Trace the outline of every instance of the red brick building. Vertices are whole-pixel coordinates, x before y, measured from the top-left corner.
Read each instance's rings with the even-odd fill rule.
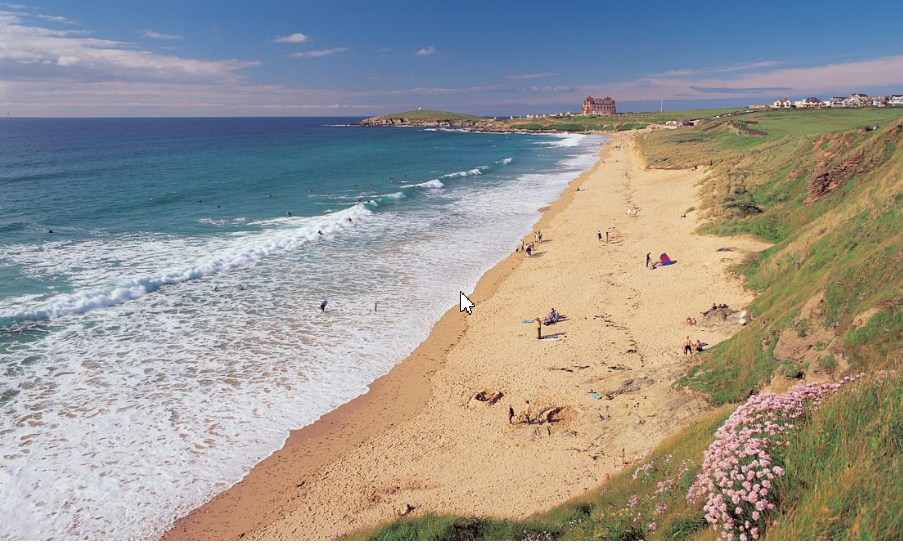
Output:
[[[609,95],[604,98],[595,98],[588,96],[583,103],[583,115],[612,115],[616,113],[615,101]]]

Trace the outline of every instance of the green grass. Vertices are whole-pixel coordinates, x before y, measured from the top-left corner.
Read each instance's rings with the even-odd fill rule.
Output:
[[[834,133],[871,126],[876,123],[883,126],[903,116],[903,110],[891,108],[864,108],[858,109],[824,108],[822,109],[799,109],[762,111],[744,115],[741,119],[749,124],[750,128],[764,132],[768,139],[778,139],[788,136],[792,136]]]
[[[771,521],[765,538],[771,540],[900,540],[903,535],[903,410],[903,385],[899,376],[892,375],[859,380],[839,395],[823,404],[808,424],[793,438],[784,458],[785,476],[776,483],[781,499],[778,515]]]

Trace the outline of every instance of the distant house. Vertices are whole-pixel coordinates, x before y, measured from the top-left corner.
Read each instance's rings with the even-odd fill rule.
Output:
[[[775,100],[772,104],[773,108],[792,108],[793,106],[791,102],[787,97],[783,99],[779,99]]]
[[[888,101],[888,106],[903,106],[903,94],[894,94],[896,95],[891,95]]]
[[[876,107],[886,107],[888,102],[887,96],[872,96],[871,99],[871,106]]]
[[[749,111],[750,110],[765,110],[769,108],[770,106],[766,104],[752,104],[748,106]]]
[[[873,99],[868,95],[860,93],[853,93],[849,99],[849,105],[853,107],[857,107],[870,106]]]
[[[848,97],[834,96],[829,100],[825,102],[825,106],[835,108],[839,108],[846,107],[850,105]]]
[[[796,101],[794,103],[795,108],[818,108],[823,106],[823,102],[819,99],[815,97],[806,97],[805,99]]]

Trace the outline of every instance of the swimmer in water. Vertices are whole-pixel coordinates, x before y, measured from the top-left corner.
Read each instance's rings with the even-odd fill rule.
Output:
[[[213,291],[214,292],[218,292],[218,286],[215,285]]]
[[[268,197],[271,198],[273,197],[272,193],[270,193],[269,192]]]
[[[321,312],[325,312],[326,307],[328,303],[328,301],[324,299],[320,305],[320,308]]]
[[[292,213],[289,211],[287,211],[287,217],[292,217]]]
[[[350,223],[353,223],[353,220],[350,218],[349,218],[346,220]]]
[[[53,230],[52,229],[48,229],[47,233],[49,234],[53,234]]]
[[[243,291],[245,290],[245,286],[244,288],[243,284],[239,284],[239,288],[238,286],[239,291]]]
[[[323,234],[324,233],[320,230],[318,230],[318,235],[322,236]]]
[[[221,205],[218,204],[217,207],[219,209],[221,209]]]

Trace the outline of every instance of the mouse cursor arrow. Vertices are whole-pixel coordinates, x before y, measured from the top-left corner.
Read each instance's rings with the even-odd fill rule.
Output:
[[[466,310],[469,315],[472,314],[471,308],[475,306],[463,292],[460,292],[460,305],[459,312],[462,312]]]

